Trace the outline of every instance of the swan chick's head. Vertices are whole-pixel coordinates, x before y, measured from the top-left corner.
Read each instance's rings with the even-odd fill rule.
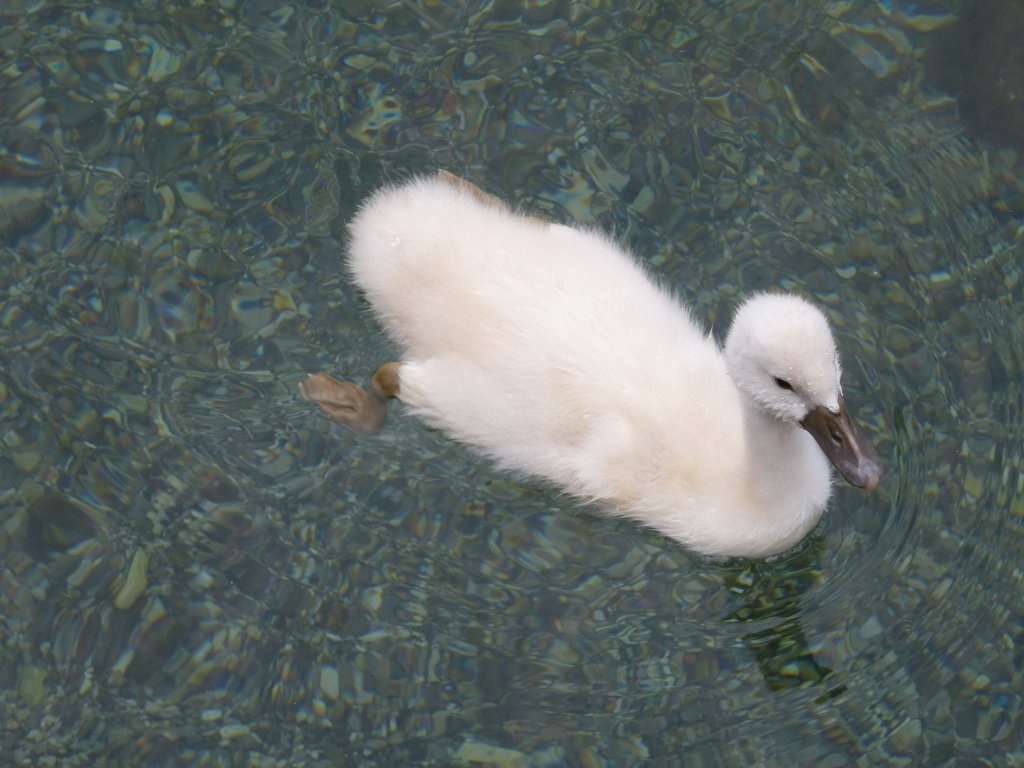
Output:
[[[827,320],[819,309],[796,295],[760,294],[749,299],[739,308],[725,343],[725,355],[730,374],[737,387],[761,412],[774,418],[806,429],[843,477],[854,486],[871,490],[879,484],[882,474],[881,463],[872,446],[865,440],[849,417],[842,394],[840,364],[834,340]]]

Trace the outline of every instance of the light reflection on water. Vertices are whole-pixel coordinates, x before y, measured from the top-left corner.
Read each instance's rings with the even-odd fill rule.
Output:
[[[1022,753],[1021,427],[1021,159],[1014,148],[978,144],[959,127],[955,101],[932,83],[923,52],[953,20],[939,3],[733,2],[590,9],[574,3],[411,4],[323,10],[260,3],[86,8],[21,3],[4,18],[0,133],[0,334],[0,506],[3,752],[20,762],[202,764],[449,764],[612,765],[687,758],[710,765],[1013,763]],[[338,266],[347,217],[380,182],[440,166],[449,168],[526,208],[611,229],[686,297],[720,334],[741,296],[772,285],[814,296],[833,319],[846,365],[846,395],[887,463],[887,481],[874,496],[842,487],[819,530],[794,551],[767,563],[704,561],[648,531],[587,512],[543,488],[516,483],[409,418],[393,418],[381,439],[368,440],[327,423],[294,394],[307,370],[363,378],[391,351]]]

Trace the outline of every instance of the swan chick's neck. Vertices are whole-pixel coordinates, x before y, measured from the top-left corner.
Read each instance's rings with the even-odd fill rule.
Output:
[[[791,521],[805,517],[809,523],[806,528],[812,527],[831,494],[831,475],[828,462],[810,435],[798,425],[778,418],[766,412],[750,399],[742,397],[745,448],[750,473],[748,480],[752,499],[766,517]],[[804,531],[793,540],[799,540],[806,531],[804,526],[798,524],[796,529]]]

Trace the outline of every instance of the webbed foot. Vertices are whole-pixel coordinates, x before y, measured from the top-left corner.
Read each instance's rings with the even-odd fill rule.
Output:
[[[397,397],[399,392],[399,374],[400,364],[392,362],[382,365],[372,377],[369,389],[365,390],[350,382],[340,381],[324,373],[313,374],[299,384],[300,394],[306,399],[317,404],[325,414],[363,433],[373,435],[379,431],[385,419],[388,399]]]

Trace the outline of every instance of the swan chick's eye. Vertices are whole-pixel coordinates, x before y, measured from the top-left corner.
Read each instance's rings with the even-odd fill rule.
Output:
[[[793,386],[786,380],[775,376],[774,380],[775,384],[780,388],[784,390],[793,391]]]

